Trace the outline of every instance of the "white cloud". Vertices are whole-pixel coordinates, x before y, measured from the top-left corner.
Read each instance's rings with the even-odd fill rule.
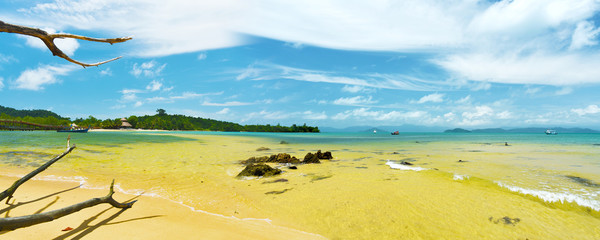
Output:
[[[0,63],[4,63],[17,62],[18,60],[12,56],[8,55],[10,56],[4,55],[0,53]]]
[[[450,83],[429,81],[406,75],[400,74],[381,74],[377,73],[361,74],[357,74],[354,76],[345,76],[341,73],[313,70],[289,67],[281,65],[265,63],[255,63],[242,70],[236,78],[238,80],[278,80],[285,79],[299,81],[340,84],[356,86],[348,89],[358,89],[358,87],[369,88],[397,89],[408,90],[425,91],[440,90],[445,87]]]
[[[203,52],[203,53],[198,54],[197,59],[200,60],[205,60],[207,58],[207,54]]]
[[[418,122],[421,124],[425,124],[429,123],[428,113],[423,111],[407,111],[409,112],[391,111],[387,112],[382,110],[376,111],[371,110],[368,108],[356,108],[358,109],[349,110],[342,112],[338,113],[330,118],[333,120],[341,120],[354,119],[359,120],[364,122],[373,121],[393,122],[402,121],[409,121]]]
[[[431,94],[424,96],[417,101],[411,101],[411,103],[416,103],[421,104],[425,103],[430,102],[436,103],[443,102],[443,96],[444,98],[445,94],[434,93],[432,94]]]
[[[457,104],[462,104],[469,103],[471,100],[471,95],[469,95],[456,101]]]
[[[600,58],[595,54],[547,54],[539,53],[523,56],[515,53],[509,54],[494,55],[485,53],[483,54],[478,53],[476,54],[459,54],[451,55],[444,59],[433,60],[435,63],[462,78],[477,81],[516,84],[534,84],[560,86],[591,83],[600,83],[600,77]]]
[[[112,76],[112,72],[110,68],[106,68],[106,69],[100,71],[100,75],[107,76]]]
[[[156,80],[152,80],[146,87],[146,90],[148,90],[152,92],[160,90],[163,85],[162,84],[162,83]]]
[[[130,73],[136,77],[144,76],[145,77],[153,77],[157,76],[163,71],[166,66],[166,64],[159,65],[156,61],[152,60],[152,61],[142,63],[142,64],[138,65],[138,63],[134,63],[133,67]]]
[[[1,91],[4,87],[3,79],[4,78],[0,77],[0,89]]]
[[[340,105],[356,106],[357,105],[365,105],[377,103],[379,101],[376,101],[372,100],[372,95],[367,98],[362,96],[356,96],[354,97],[344,98],[344,97],[337,99],[333,101],[333,104]]]
[[[581,116],[587,115],[590,114],[595,114],[600,113],[600,107],[598,107],[598,105],[593,104],[595,105],[589,105],[585,108],[576,109],[572,109],[571,111]]]
[[[246,119],[242,121],[246,121],[250,119],[258,119],[277,120],[286,119],[291,117],[291,115],[281,111],[270,112],[265,110],[263,110],[259,112],[253,112],[246,115]]]
[[[207,101],[205,101],[201,104],[204,106],[228,106],[226,107],[233,106],[241,106],[252,105],[256,103],[247,102],[231,101],[223,103],[215,103]]]
[[[573,91],[573,89],[569,87],[564,87],[559,90],[555,92],[555,94],[560,96],[561,95],[567,95],[572,93]]]
[[[432,62],[461,79],[485,82],[475,88],[486,90],[491,87],[490,83],[537,84],[562,86],[600,82],[600,70],[596,67],[600,62],[598,50],[576,51],[597,44],[598,29],[594,25],[594,17],[600,9],[600,2],[593,0],[570,1],[564,0],[441,1],[436,0],[374,1],[354,1],[332,0],[283,1],[275,0],[245,1],[234,0],[212,1],[198,1],[176,0],[159,2],[140,0],[123,1],[113,0],[56,0],[12,13],[8,18],[27,25],[46,26],[57,29],[92,29],[120,36],[135,35],[136,43],[132,48],[133,53],[142,56],[161,56],[237,46],[250,43],[253,36],[275,39],[290,43],[338,49],[377,51],[433,51],[441,53]],[[271,73],[267,76],[250,77],[256,80],[277,76],[292,80],[333,83],[376,88],[415,90],[431,90],[432,83],[402,75],[365,75],[361,76],[313,71],[295,71],[289,72]]]
[[[580,49],[587,46],[591,46],[599,44],[596,38],[600,32],[600,28],[595,28],[593,22],[583,21],[578,23],[576,28],[572,36],[572,41],[569,49],[574,50]]]
[[[494,112],[492,108],[484,105],[485,106],[476,106],[474,110],[474,111],[467,112],[463,112],[462,115],[462,121],[458,124],[463,125],[471,126],[489,124],[491,121],[491,116],[492,118]]]
[[[455,120],[456,116],[457,115],[452,112],[449,112],[443,115],[443,116],[446,122],[453,122]]]
[[[228,114],[230,111],[230,109],[228,108],[223,108],[223,109],[215,113],[217,114],[224,115],[224,114]]]
[[[316,0],[299,2],[270,0],[252,1],[225,0],[219,1],[198,1],[176,0],[161,2],[138,0],[127,1],[109,0],[86,1],[80,0],[57,0],[53,2],[38,4],[33,7],[20,10],[22,21],[36,25],[47,25],[58,29],[73,28],[86,30],[97,29],[123,36],[134,35],[141,47],[135,50],[136,54],[144,56],[158,56],[237,46],[250,42],[245,34],[293,42],[297,47],[305,44],[342,49],[381,50],[431,49],[443,46],[457,46],[464,40],[462,35],[464,22],[469,19],[464,14],[472,15],[482,5],[474,1],[450,2],[431,0],[411,0],[400,3],[384,1],[366,2],[356,1],[350,2],[341,0],[324,2]],[[198,9],[202,9],[202,14],[198,14]]]
[[[317,113],[315,113],[311,111],[306,111],[302,113],[302,115],[303,119],[312,120],[323,120],[328,119],[328,117],[325,112]]]
[[[530,87],[528,87],[525,92],[527,94],[533,95],[541,91],[542,89],[538,87],[534,88]]]
[[[374,90],[370,88],[364,87],[366,86],[350,85],[344,85],[344,86],[342,89],[343,92],[355,93],[362,92],[366,93],[370,93],[374,92]]]
[[[22,72],[20,76],[14,81],[15,88],[19,89],[23,89],[36,91],[44,89],[44,85],[48,85],[53,84],[60,82],[57,76],[64,76],[75,69],[73,65],[53,66],[48,65],[44,65],[34,69],[29,69]]]

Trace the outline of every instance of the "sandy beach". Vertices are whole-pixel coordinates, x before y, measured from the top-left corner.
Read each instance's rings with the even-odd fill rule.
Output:
[[[200,212],[194,212],[189,208],[177,203],[165,199],[143,196],[133,196],[115,192],[114,198],[118,201],[125,201],[138,200],[132,208],[124,210],[114,208],[107,204],[101,204],[64,217],[53,221],[11,231],[0,232],[0,239],[105,239],[109,238],[114,239],[325,239],[319,235],[307,233],[285,227],[277,226],[263,220],[246,220],[229,217],[218,216]],[[11,217],[28,215],[40,212],[46,212],[64,207],[96,197],[100,197],[108,194],[108,189],[100,190],[80,188],[78,183],[71,183],[51,181],[30,180],[19,188],[11,201],[11,205],[7,205],[3,202],[0,211],[1,217]],[[0,187],[9,186],[18,178],[8,177],[0,177]],[[73,228],[68,231],[61,231],[67,228]]]

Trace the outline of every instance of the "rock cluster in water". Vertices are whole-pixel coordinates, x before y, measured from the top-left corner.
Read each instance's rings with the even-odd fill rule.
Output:
[[[299,159],[286,153],[281,153],[268,156],[255,157],[251,157],[246,160],[241,161],[242,164],[247,165],[258,163],[280,163],[299,164],[320,163],[320,160],[329,160],[333,158],[331,152],[328,151],[323,153],[319,149],[315,154],[308,152],[302,160]]]
[[[281,153],[268,156],[255,157],[251,157],[246,160],[242,160],[241,164],[247,165],[245,169],[237,175],[238,177],[247,176],[265,176],[263,177],[273,176],[281,173],[281,169],[273,168],[264,163],[275,163],[286,164],[291,169],[297,169],[296,164],[305,164],[320,163],[320,160],[329,160],[333,158],[331,152],[328,151],[323,153],[319,149],[315,154],[308,152],[302,160],[299,159],[286,153]]]

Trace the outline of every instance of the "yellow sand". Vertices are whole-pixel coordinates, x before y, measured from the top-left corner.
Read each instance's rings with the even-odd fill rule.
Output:
[[[113,198],[120,201],[138,200],[132,208],[123,211],[112,207],[107,204],[98,205],[50,222],[11,231],[0,232],[0,239],[108,239],[282,239],[325,239],[320,236],[274,225],[264,221],[227,218],[204,213],[193,212],[188,208],[179,204],[163,199],[143,196],[135,196],[116,193]],[[54,210],[96,197],[107,195],[108,190],[92,190],[79,188],[79,184],[50,181],[41,181],[31,180],[18,189],[10,206],[2,206],[1,217],[11,217],[27,215]],[[0,186],[9,186],[18,178],[0,177]],[[61,231],[69,227],[74,229],[69,231]]]

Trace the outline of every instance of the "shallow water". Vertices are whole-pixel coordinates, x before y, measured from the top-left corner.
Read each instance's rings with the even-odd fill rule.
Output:
[[[71,143],[77,144],[77,149],[51,167],[53,176],[45,177],[85,181],[86,188],[105,187],[114,177],[122,191],[164,197],[202,211],[241,218],[270,219],[276,224],[316,233],[334,239],[555,239],[600,239],[600,145],[600,134],[562,134],[551,136],[540,134],[452,134],[430,133],[392,135],[364,133],[331,133],[309,134],[173,132],[144,133],[136,132],[91,132],[86,134],[71,134]],[[0,167],[8,173],[26,173],[48,157],[64,151],[66,134],[51,132],[0,132]],[[297,170],[282,168],[285,172],[278,177],[241,179],[235,177],[243,168],[238,161],[253,157],[285,152],[300,158],[319,149],[333,152],[334,159],[320,164],[299,166]],[[268,147],[268,151],[255,151],[260,147]],[[409,166],[401,165],[402,161],[414,164]]]

